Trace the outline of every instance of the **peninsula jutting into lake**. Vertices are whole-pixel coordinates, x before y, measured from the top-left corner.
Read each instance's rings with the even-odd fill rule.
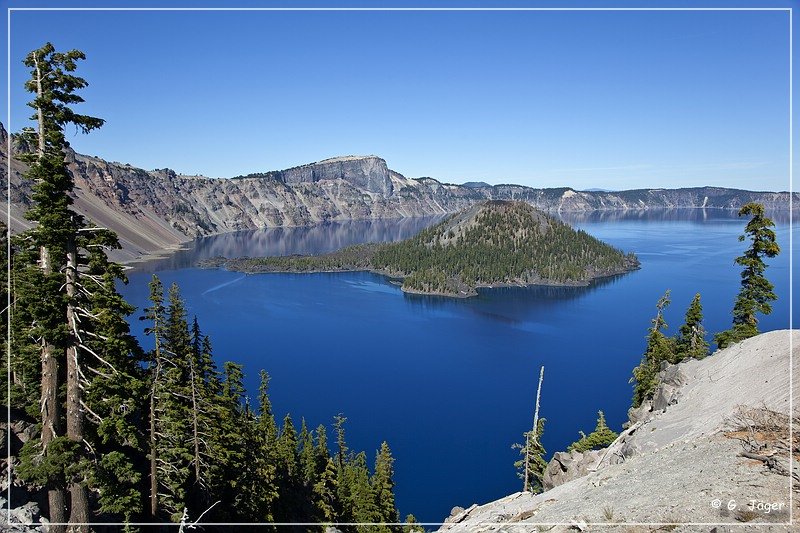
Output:
[[[479,287],[543,285],[586,285],[595,279],[623,273],[639,268],[639,261],[633,253],[627,254],[598,240],[582,230],[576,230],[524,202],[506,201],[489,201],[466,209],[408,239],[396,243],[380,244],[373,243],[350,246],[328,254],[318,255],[227,259],[219,257],[202,262],[201,267],[220,267],[248,273],[370,271],[401,279],[404,292],[457,297],[475,296]]]

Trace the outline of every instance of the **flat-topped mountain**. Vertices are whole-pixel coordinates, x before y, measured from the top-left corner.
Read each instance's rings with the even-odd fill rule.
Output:
[[[709,208],[736,209],[751,201],[762,203],[769,210],[789,209],[789,193],[756,192],[710,187],[671,190],[649,189],[615,192],[582,192],[567,188],[538,189],[516,185],[490,185],[480,182],[457,185],[447,184],[430,177],[410,179],[388,168],[386,161],[376,156],[350,156],[333,158],[288,169],[223,179],[182,175],[170,169],[145,170],[128,164],[112,162],[68,150],[66,155],[75,181],[75,210],[118,233],[125,251],[116,259],[131,260],[143,255],[177,246],[199,236],[265,227],[310,225],[318,222],[426,216],[453,213],[486,200],[520,200],[545,211],[604,212],[666,208]],[[27,166],[12,157],[8,176],[7,133],[0,123],[0,186],[10,188],[10,209],[12,229],[17,231],[30,226],[23,215],[30,205],[31,184],[23,177]],[[11,147],[12,155],[28,150],[15,136]],[[794,205],[800,206],[800,194],[794,192]]]
[[[393,192],[393,184],[390,175],[393,171],[389,170],[385,160],[373,155],[368,156],[344,156],[331,158],[279,171],[273,171],[261,174],[254,174],[239,176],[233,179],[243,179],[264,178],[277,180],[291,186],[307,183],[314,183],[322,181],[341,180],[367,191],[389,197]]]
[[[586,285],[594,279],[622,273],[638,268],[639,262],[633,254],[625,254],[580,230],[576,230],[524,202],[492,200],[470,207],[406,240],[397,243],[358,245],[320,256],[297,256],[229,259],[218,259],[206,262],[204,266],[224,266],[229,269],[253,273],[276,272],[303,272],[368,270],[402,279],[402,289],[407,292],[462,297],[474,296],[478,287],[542,285]]]

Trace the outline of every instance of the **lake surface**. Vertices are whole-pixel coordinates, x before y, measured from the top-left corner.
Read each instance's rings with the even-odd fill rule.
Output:
[[[232,360],[245,364],[247,390],[257,398],[258,374],[263,367],[271,374],[271,399],[278,420],[289,411],[298,426],[302,416],[311,428],[344,413],[349,447],[367,451],[371,463],[382,440],[388,441],[396,459],[397,503],[402,516],[410,512],[423,522],[442,522],[454,505],[465,506],[495,499],[522,488],[512,465],[519,455],[510,446],[531,426],[539,367],[546,366],[540,412],[547,420],[543,441],[549,455],[565,448],[578,437],[578,430],[592,431],[599,408],[616,431],[626,419],[632,388],[628,382],[632,368],[639,363],[657,299],[670,288],[673,302],[665,313],[670,335],[676,331],[695,292],[701,292],[707,331],[717,332],[730,326],[730,311],[739,286],[739,269],[733,261],[747,246],[737,240],[746,222],[727,210],[639,212],[563,216],[566,221],[623,250],[637,253],[642,269],[583,288],[536,287],[481,290],[478,297],[463,300],[407,295],[385,278],[371,273],[250,275],[191,267],[200,259],[217,255],[250,256],[325,252],[354,242],[404,239],[436,219],[345,223],[306,228],[262,230],[201,239],[195,248],[132,270],[122,294],[140,309],[146,306],[150,273],[156,271],[166,285],[179,283],[190,314],[196,314],[204,331],[211,336],[217,361]],[[761,318],[761,331],[790,327],[789,213],[778,213],[774,216],[781,255],[769,261],[767,273],[779,297],[771,316]],[[131,318],[133,330],[148,349],[152,341],[143,335],[138,313]]]

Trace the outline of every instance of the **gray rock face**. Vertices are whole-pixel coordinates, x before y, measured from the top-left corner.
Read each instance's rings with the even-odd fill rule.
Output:
[[[649,419],[652,415],[652,402],[646,399],[638,408],[631,407],[628,411],[628,423],[623,427],[629,427],[634,424]]]
[[[306,183],[313,183],[325,180],[331,181],[342,180],[358,188],[385,196],[391,196],[393,189],[386,161],[380,158],[373,156],[360,157],[356,156],[349,156],[330,159],[281,171],[275,173],[283,183],[291,186]]]
[[[543,479],[543,485],[546,491],[576,478],[584,476],[597,467],[602,457],[602,451],[590,450],[585,452],[558,452],[554,454],[553,458],[546,467]]]
[[[679,365],[673,365],[665,364],[658,376],[659,384],[654,395],[652,403],[652,411],[657,412],[666,410],[668,406],[676,404],[680,396],[681,389],[686,382],[686,377]]]

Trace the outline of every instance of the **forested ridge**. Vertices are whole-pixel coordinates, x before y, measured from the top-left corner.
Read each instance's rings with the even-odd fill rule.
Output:
[[[33,186],[33,204],[26,214],[34,228],[11,236],[4,227],[2,253],[9,251],[10,276],[2,285],[11,305],[2,311],[11,326],[0,333],[11,349],[2,356],[11,373],[2,372],[2,389],[9,390],[14,422],[31,428],[17,458],[9,464],[15,491],[24,484],[26,493],[42,501],[51,531],[91,531],[95,522],[117,523],[127,531],[137,530],[135,523],[255,522],[264,523],[305,523],[301,530],[318,530],[331,523],[370,523],[374,525],[338,526],[345,531],[399,531],[394,498],[394,461],[388,443],[381,444],[372,463],[366,454],[347,447],[344,415],[334,417],[335,443],[329,443],[326,426],[311,428],[287,415],[278,424],[269,401],[269,375],[263,369],[256,406],[246,395],[242,365],[227,361],[218,369],[210,338],[203,333],[197,317],[189,318],[177,284],[166,291],[156,276],[151,280],[149,306],[137,312],[117,291],[117,284],[127,282],[122,267],[108,259],[107,252],[120,246],[116,235],[72,210],[73,177],[66,165],[64,127],[72,124],[85,134],[103,125],[104,120],[75,113],[71,107],[84,101],[75,93],[88,84],[73,73],[84,56],[80,51],[59,52],[50,43],[30,53],[25,60],[32,77],[25,87],[36,96],[30,103],[37,128],[26,128],[21,134],[34,149],[25,156]],[[130,332],[128,317],[143,319],[154,348],[145,351]]]
[[[583,285],[598,277],[622,273],[637,268],[639,263],[634,254],[626,254],[598,240],[582,230],[576,230],[523,202],[489,201],[456,214],[408,239],[395,243],[358,245],[320,256],[297,256],[209,260],[204,266],[220,266],[247,272],[371,270],[403,279],[403,289],[407,291],[455,296],[474,295],[476,287],[508,284],[513,285],[545,284],[554,285]]]

